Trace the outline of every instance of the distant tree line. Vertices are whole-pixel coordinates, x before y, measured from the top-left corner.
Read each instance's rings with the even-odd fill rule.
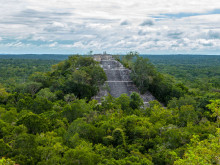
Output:
[[[21,84],[17,84],[12,90],[8,90],[2,85],[0,85],[0,164],[7,164],[12,165],[16,164],[61,165],[134,165],[173,164],[177,165],[188,164],[218,164],[220,145],[219,141],[220,135],[220,119],[219,121],[220,99],[217,95],[211,95],[208,93],[201,95],[187,91],[180,95],[176,95],[164,92],[160,99],[166,101],[168,97],[176,96],[167,101],[167,107],[165,108],[156,100],[149,103],[149,107],[143,107],[143,101],[138,93],[132,93],[130,97],[124,94],[117,98],[113,98],[111,95],[105,96],[99,104],[96,100],[89,99],[98,91],[98,86],[102,84],[106,79],[104,72],[92,58],[79,56],[72,56],[67,60],[63,61],[53,66],[50,71],[42,72],[37,72],[29,76],[27,82]],[[127,64],[133,71],[132,75],[142,92],[148,90],[156,83],[155,88],[159,87],[155,93],[159,92],[159,89],[167,91],[174,88],[176,84],[174,80],[169,83],[167,87],[163,78],[157,77],[159,73],[155,69],[147,60],[135,57],[133,62]],[[140,68],[144,69],[145,74],[142,73]],[[182,86],[180,91],[185,91]]]

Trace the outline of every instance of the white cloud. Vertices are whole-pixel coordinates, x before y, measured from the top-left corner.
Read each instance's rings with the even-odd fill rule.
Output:
[[[44,30],[48,32],[65,31],[69,29],[65,28],[68,26],[64,24],[59,22],[53,22],[49,24],[42,30]]]
[[[58,43],[56,42],[49,44],[49,47],[56,47]]]
[[[121,1],[105,0],[106,1],[98,0],[73,0],[64,0],[60,1],[50,0],[9,0],[11,1],[0,0],[1,6],[0,15],[0,31],[1,37],[11,41],[3,46],[20,48],[24,47],[41,47],[45,49],[54,48],[72,51],[73,47],[79,51],[84,52],[88,52],[87,48],[96,51],[123,51],[136,50],[145,53],[150,51],[181,50],[187,50],[191,51],[209,49],[213,48],[219,51],[220,33],[220,14],[212,13],[220,5],[220,1],[216,0],[192,0],[188,1],[176,0],[147,0],[149,1],[142,0],[138,1],[134,0]],[[183,13],[192,13],[188,15]],[[168,16],[171,14],[175,17]]]

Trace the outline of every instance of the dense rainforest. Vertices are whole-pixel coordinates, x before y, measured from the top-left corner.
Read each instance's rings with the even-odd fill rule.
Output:
[[[161,73],[168,74],[174,76],[178,81],[183,82],[183,83],[191,88],[196,88],[203,91],[209,91],[214,90],[214,91],[220,88],[220,56],[212,55],[160,55],[154,56],[150,55],[152,56],[141,56],[144,58],[146,57],[150,59],[150,60],[156,67]]]
[[[212,77],[218,83],[214,83],[208,77],[198,76],[198,79],[203,78],[209,81],[210,87],[204,90],[194,85],[188,77],[175,78],[167,74],[169,70],[160,72],[148,59],[140,56],[136,52],[132,52],[122,58],[115,57],[131,70],[131,78],[143,94],[148,89],[159,101],[151,101],[149,107],[143,107],[143,101],[138,93],[132,93],[130,97],[123,93],[119,98],[114,98],[110,95],[102,99],[101,104],[91,98],[98,93],[99,88],[106,80],[106,76],[99,64],[90,57],[76,56],[69,56],[67,60],[59,62],[55,60],[40,60],[30,59],[22,61],[11,59],[1,59],[0,69],[8,72],[1,73],[0,98],[0,164],[27,164],[52,165],[56,164],[75,165],[105,164],[110,165],[135,165],[174,164],[178,165],[187,164],[220,164],[220,96],[218,82],[218,71]],[[22,74],[21,69],[26,70]]]
[[[51,66],[58,63],[60,61],[55,60],[51,60],[33,59],[22,59],[22,57],[18,56],[21,58],[15,58],[14,56],[10,56],[7,58],[8,56],[0,56],[0,83],[5,85],[4,86],[9,90],[12,91],[15,87],[16,85],[21,84],[27,81],[28,81],[28,77],[32,74],[36,72],[45,72],[50,70]]]

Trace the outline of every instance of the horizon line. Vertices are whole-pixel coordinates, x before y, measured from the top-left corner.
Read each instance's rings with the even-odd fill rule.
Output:
[[[73,54],[69,54],[57,53],[58,54],[50,53],[0,53],[0,55],[90,55],[91,54],[86,54],[81,54],[77,53]],[[178,53],[179,54],[138,54],[141,55],[204,55],[215,56],[219,56],[220,54],[188,54],[190,53],[186,54],[182,54]],[[105,55],[105,54],[99,53],[94,53],[96,54],[92,54],[91,55]],[[113,53],[115,54],[107,54],[108,55],[127,55],[125,54],[119,54]]]

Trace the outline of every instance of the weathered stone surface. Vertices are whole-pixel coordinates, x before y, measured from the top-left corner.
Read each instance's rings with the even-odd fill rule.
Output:
[[[129,95],[133,92],[135,92],[140,93],[136,86],[134,85],[129,76],[131,71],[123,66],[120,62],[116,61],[112,56],[108,55],[97,55],[93,57],[95,58],[94,59],[100,62],[100,65],[104,70],[106,74],[107,78],[107,80],[105,84],[105,87],[100,87],[100,91],[97,96],[94,97],[94,99],[96,99],[100,101],[102,97],[107,95],[109,93],[114,97],[116,98],[120,96],[121,94],[125,93]],[[155,99],[150,92],[146,92],[145,94],[141,95],[146,105],[149,101],[155,100]]]

